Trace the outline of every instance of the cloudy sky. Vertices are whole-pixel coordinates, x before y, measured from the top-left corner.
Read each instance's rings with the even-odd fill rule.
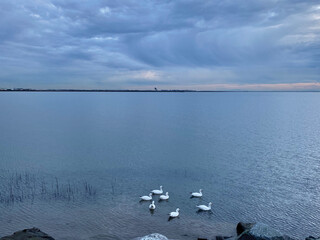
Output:
[[[126,89],[186,89],[209,90],[320,90],[320,1],[309,0],[149,0],[0,0],[0,88],[22,87],[29,88]]]

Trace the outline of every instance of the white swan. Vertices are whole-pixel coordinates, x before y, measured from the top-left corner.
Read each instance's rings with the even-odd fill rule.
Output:
[[[179,212],[180,210],[178,207],[175,212],[172,212],[168,215],[172,218],[174,218],[179,216]]]
[[[154,203],[155,203],[153,200],[152,202],[149,206],[150,211],[151,210],[154,210],[156,207]]]
[[[168,200],[169,198],[168,192],[167,191],[165,195],[160,195],[159,199],[160,198],[162,200]]]
[[[211,202],[207,205],[209,206],[203,205],[195,206],[198,208],[200,209],[198,210],[207,211],[211,210],[212,203]]]
[[[150,193],[149,196],[140,196],[140,199],[145,201],[149,201],[152,200],[152,193]]]
[[[162,186],[160,186],[160,190],[152,190],[151,193],[158,195],[162,194],[163,193]]]
[[[195,192],[191,193],[191,197],[200,197],[198,198],[202,197],[202,189],[200,189],[199,192]]]

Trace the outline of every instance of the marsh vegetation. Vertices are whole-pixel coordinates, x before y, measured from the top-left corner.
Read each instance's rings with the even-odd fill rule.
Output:
[[[42,176],[43,174],[28,172],[20,172],[16,171],[14,172],[2,169],[0,177],[0,203],[5,204],[13,204],[19,202],[30,201],[32,202],[36,199],[41,199],[46,200],[53,199],[70,201],[74,201],[78,198],[84,197],[91,198],[96,196],[97,192],[96,188],[86,180],[74,181],[60,179],[55,176]]]

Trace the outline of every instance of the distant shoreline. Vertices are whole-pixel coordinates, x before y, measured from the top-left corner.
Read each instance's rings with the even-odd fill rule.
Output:
[[[0,92],[144,92],[163,93],[167,93],[176,92],[180,93],[187,92],[235,92],[320,92],[320,91],[314,90],[315,91],[310,90],[302,91],[288,91],[282,90],[274,91],[276,90],[270,91],[266,90],[262,91],[242,90],[109,90],[105,89],[101,90],[97,89],[49,89],[17,89],[13,88],[15,89],[0,89]]]

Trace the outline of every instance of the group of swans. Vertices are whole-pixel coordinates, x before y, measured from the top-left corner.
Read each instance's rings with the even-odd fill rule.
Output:
[[[140,196],[141,201],[150,201],[152,200],[152,202],[149,206],[149,209],[152,211],[156,208],[155,203],[152,199],[153,196],[154,195],[160,195],[159,199],[162,200],[168,200],[169,198],[169,194],[167,191],[165,195],[163,195],[163,190],[161,185],[160,188],[161,189],[152,190],[149,195],[144,196]],[[195,207],[197,207],[199,211],[211,211],[212,202],[209,202],[208,206],[204,205],[199,205]],[[202,193],[202,189],[200,189],[199,192],[192,192],[190,197],[193,198],[201,198],[203,194]],[[179,216],[179,213],[180,209],[178,208],[177,207],[176,211],[172,212],[169,213],[169,219],[171,218],[175,218]]]
[[[167,191],[165,195],[163,195],[163,190],[161,185],[159,190],[152,190],[149,195],[145,196],[140,196],[140,199],[143,201],[151,201],[152,199],[152,195],[160,195],[160,200],[168,200],[169,198],[169,194]]]
[[[152,196],[155,195],[160,195],[160,200],[168,200],[169,198],[169,194],[167,191],[165,195],[163,195],[163,190],[161,185],[160,188],[161,189],[153,190],[151,191],[149,195],[145,196],[140,196],[140,199],[143,201],[150,201],[152,200]],[[155,201],[151,201],[153,202],[149,205],[149,208],[150,210],[154,210],[156,208],[155,203]]]
[[[200,205],[196,206],[199,210],[204,211],[211,211],[212,202],[209,202],[208,206],[204,205]],[[203,194],[202,193],[202,189],[200,189],[199,192],[195,192],[191,193],[191,198],[198,197],[196,198],[201,198]]]

